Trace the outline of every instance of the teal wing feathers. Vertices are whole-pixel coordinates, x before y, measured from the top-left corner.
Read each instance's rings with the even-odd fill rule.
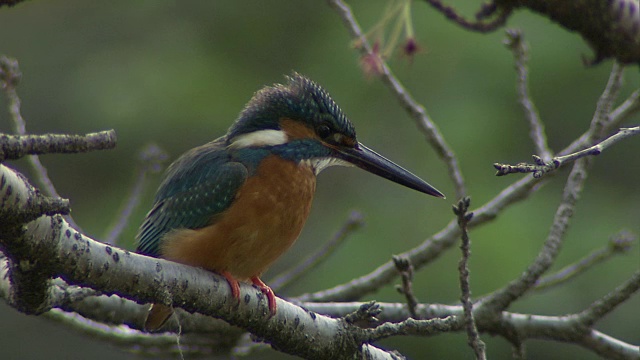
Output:
[[[231,205],[239,188],[244,184],[248,175],[247,169],[243,164],[232,161],[221,139],[194,149],[185,154],[172,164],[168,170],[165,179],[158,190],[153,207],[144,220],[137,235],[138,245],[136,252],[150,256],[160,257],[161,243],[164,234],[174,229],[197,229],[210,225],[216,215],[221,213]]]

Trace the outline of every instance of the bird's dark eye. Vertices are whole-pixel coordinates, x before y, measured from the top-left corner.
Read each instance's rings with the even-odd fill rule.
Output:
[[[317,134],[321,139],[325,139],[331,135],[331,129],[326,125],[319,125],[316,130]]]

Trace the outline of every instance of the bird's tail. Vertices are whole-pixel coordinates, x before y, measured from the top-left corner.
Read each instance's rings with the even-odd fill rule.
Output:
[[[152,304],[152,305],[145,321],[145,329],[148,331],[155,331],[161,328],[166,322],[173,313],[173,308],[165,305],[159,304]]]

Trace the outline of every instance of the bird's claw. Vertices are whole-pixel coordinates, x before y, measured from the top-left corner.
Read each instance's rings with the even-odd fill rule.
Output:
[[[270,312],[270,316],[274,316],[277,310],[276,299],[275,295],[272,289],[256,276],[251,278],[252,283],[257,286],[266,297],[267,297],[269,310]]]

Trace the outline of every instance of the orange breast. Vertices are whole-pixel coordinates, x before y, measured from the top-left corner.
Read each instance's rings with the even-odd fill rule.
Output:
[[[283,160],[275,156],[269,156],[262,161],[254,176],[250,177],[237,194],[234,202],[230,208],[217,216],[213,225],[198,230],[182,229],[169,232],[163,240],[162,255],[167,259],[219,272],[227,271],[239,279],[247,279],[261,274],[294,243],[301,231],[308,216],[315,190],[315,175],[309,166]]]

